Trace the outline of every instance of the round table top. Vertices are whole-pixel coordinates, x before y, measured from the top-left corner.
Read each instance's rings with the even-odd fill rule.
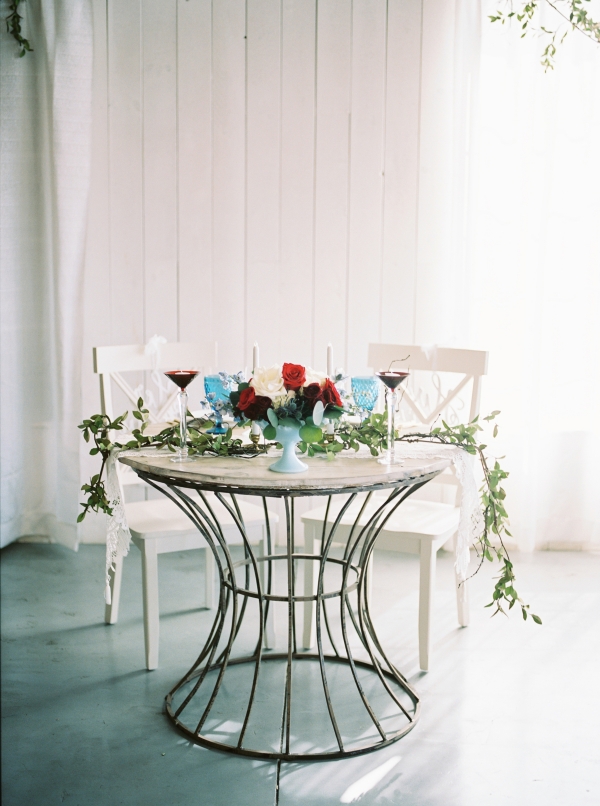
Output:
[[[172,483],[179,481],[206,489],[217,487],[233,488],[240,492],[277,495],[290,493],[299,495],[316,494],[328,491],[356,490],[388,487],[432,477],[440,473],[451,464],[453,458],[442,456],[445,452],[442,445],[436,457],[405,458],[402,464],[387,466],[379,463],[376,458],[365,452],[339,454],[331,461],[322,456],[300,458],[310,467],[306,472],[287,474],[270,471],[269,467],[277,459],[277,454],[252,458],[228,457],[196,457],[191,461],[180,464],[171,461],[172,454],[160,452],[150,456],[129,452],[119,460],[134,469]]]

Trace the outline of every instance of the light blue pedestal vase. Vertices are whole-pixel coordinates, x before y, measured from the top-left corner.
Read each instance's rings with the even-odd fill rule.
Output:
[[[299,423],[298,426],[286,426],[278,425],[276,431],[276,439],[283,447],[283,453],[281,457],[268,468],[274,472],[287,473],[296,473],[306,471],[309,467],[297,457],[295,450],[297,443],[301,441],[299,434],[300,427]]]

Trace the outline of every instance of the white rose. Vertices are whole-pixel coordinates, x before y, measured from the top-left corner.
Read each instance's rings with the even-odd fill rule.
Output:
[[[256,395],[268,397],[272,400],[279,396],[286,395],[286,391],[284,385],[280,366],[276,365],[268,368],[259,368],[255,370],[253,377],[250,381],[250,385],[254,388]]]
[[[273,402],[273,408],[276,409],[287,404],[296,396],[296,391],[290,390],[283,395],[275,398],[272,398]]]
[[[323,387],[325,382],[326,376],[325,374],[314,370],[310,367],[306,367],[305,373],[306,377],[305,386],[315,383],[319,384],[319,386]]]

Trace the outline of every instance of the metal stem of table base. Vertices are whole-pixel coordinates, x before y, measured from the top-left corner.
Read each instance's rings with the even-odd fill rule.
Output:
[[[236,495],[220,486],[200,485],[178,479],[137,471],[141,477],[176,503],[188,516],[205,538],[217,564],[220,584],[219,604],[207,641],[192,667],[166,696],[166,711],[173,723],[192,741],[203,746],[253,758],[292,761],[337,759],[357,755],[384,747],[406,735],[415,725],[420,715],[419,696],[387,657],[376,634],[370,614],[366,572],[378,536],[400,504],[435,474],[396,485],[362,524],[373,490],[386,485],[354,489],[331,525],[328,520],[333,494],[344,491],[330,490],[322,534],[320,554],[297,553],[295,549],[294,499],[299,493],[243,490],[244,494],[261,495],[265,514],[267,554],[256,558],[250,545]],[[294,752],[291,746],[292,726],[292,671],[294,662],[318,660],[326,704],[338,749],[316,752]],[[246,732],[255,703],[257,686],[262,664],[266,661],[287,663],[279,750],[252,748],[245,744]],[[255,665],[251,691],[241,731],[235,745],[216,741],[202,734],[202,730],[213,706],[228,668],[247,662]],[[360,698],[378,734],[376,739],[351,747],[343,740],[329,690],[326,663],[341,663],[349,667]],[[357,675],[359,669],[367,669],[376,674],[380,684],[407,722],[399,729],[386,732]],[[270,606],[275,601],[286,602],[288,607],[287,653],[263,653],[264,636]],[[258,600],[260,617],[258,638],[254,652],[248,656],[231,658],[234,643],[242,625],[249,598]],[[315,601],[317,652],[298,652],[295,623],[296,602]],[[233,519],[243,541],[244,560],[234,563],[217,517],[205,493],[210,488]],[[282,497],[286,506],[286,554],[274,554],[267,497]],[[329,556],[343,518],[361,490],[367,489],[368,494],[349,532],[342,559]],[[297,560],[319,562],[317,590],[313,596],[296,595],[295,565]],[[202,686],[211,686],[207,677],[210,672],[219,672],[200,720],[194,727],[185,724],[181,717]],[[344,654],[337,649],[327,612],[327,602],[336,598],[340,600],[340,617]],[[287,592],[285,596],[272,594],[273,564],[285,560],[287,567]],[[337,563],[343,567],[342,582],[339,590],[324,592],[324,576],[327,563]],[[351,650],[347,616],[370,661],[355,659]],[[194,685],[178,707],[174,706],[174,694],[196,678]],[[258,562],[267,562],[266,589],[262,591]],[[238,585],[234,569],[241,566],[245,569],[244,588]],[[324,653],[322,621],[334,653]],[[232,618],[228,637],[217,656],[225,631],[228,612]],[[413,708],[405,708],[398,696],[398,689],[407,695]],[[349,596],[356,589],[358,598],[357,613],[353,608]],[[200,499],[196,502],[185,491],[186,487],[196,491]],[[256,585],[256,591],[250,589],[251,571]],[[324,494],[318,490],[310,495]]]

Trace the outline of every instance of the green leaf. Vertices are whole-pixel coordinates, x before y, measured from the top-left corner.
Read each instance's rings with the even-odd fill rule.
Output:
[[[299,434],[302,440],[307,443],[312,443],[319,442],[322,438],[323,434],[322,429],[316,426],[306,424],[300,428]]]
[[[344,412],[343,408],[337,407],[338,406],[328,405],[324,412],[324,415],[327,419],[332,420],[339,420]]]
[[[276,437],[276,429],[273,425],[269,424],[264,428],[263,432],[265,439],[270,440],[274,440]]]
[[[531,616],[534,622],[541,625],[542,623],[542,621],[540,617],[536,615],[532,614],[531,615]]]
[[[279,422],[277,416],[272,408],[267,409],[267,417],[271,425],[275,428],[278,426]]]

